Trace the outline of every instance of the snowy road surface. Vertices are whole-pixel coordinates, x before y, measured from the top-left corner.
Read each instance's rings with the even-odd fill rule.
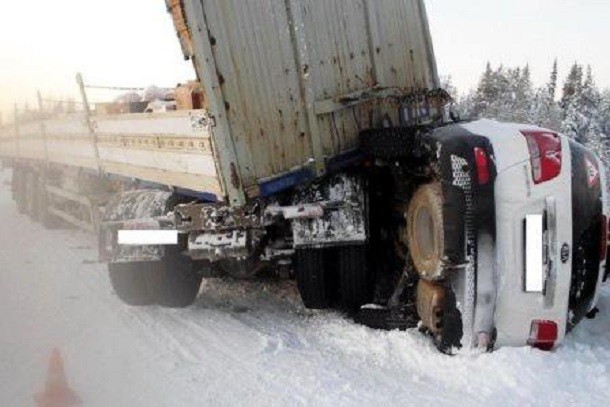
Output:
[[[4,171],[0,176],[0,406],[31,406],[33,393],[42,390],[50,352],[54,346],[62,350],[70,384],[89,406],[285,405],[608,405],[610,398],[610,290],[603,292],[598,319],[583,322],[560,348],[550,354],[527,348],[505,348],[490,354],[465,354],[453,357],[441,356],[419,332],[381,332],[359,326],[332,312],[304,311],[292,283],[247,283],[206,281],[195,305],[185,310],[127,307],[113,294],[103,265],[96,263],[95,237],[76,231],[49,231],[17,213],[9,193],[9,171]]]

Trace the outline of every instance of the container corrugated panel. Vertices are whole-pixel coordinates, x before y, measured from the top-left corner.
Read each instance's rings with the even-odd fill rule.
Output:
[[[192,34],[201,36],[210,44],[193,50],[200,76],[217,75],[214,81],[208,81],[207,94],[217,98],[215,105],[222,107],[212,114],[228,117],[230,134],[214,132],[214,137],[229,137],[234,148],[242,186],[252,191],[259,180],[278,175],[304,165],[313,158],[325,160],[356,147],[359,130],[372,126],[371,117],[388,114],[395,118],[397,108],[379,100],[365,102],[349,108],[329,108],[338,97],[381,87],[395,87],[406,93],[435,88],[438,82],[423,0],[185,0],[188,24]],[[215,67],[216,72],[205,72],[203,66],[211,67]],[[217,91],[210,83],[219,83],[221,92]],[[211,47],[211,56],[204,51]]]
[[[242,182],[247,185],[254,183],[261,177],[283,172],[293,166],[302,164],[303,158],[311,155],[311,144],[308,130],[306,113],[301,100],[299,73],[295,58],[285,1],[275,0],[244,1],[236,0],[204,1],[205,11],[219,77],[223,92],[225,109],[229,119],[239,163]]]

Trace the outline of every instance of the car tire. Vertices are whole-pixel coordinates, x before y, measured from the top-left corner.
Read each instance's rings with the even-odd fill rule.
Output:
[[[443,268],[444,246],[443,212],[443,203],[442,188],[440,182],[421,185],[416,191],[408,205],[407,214],[406,238],[411,257],[420,276],[425,279],[432,281],[438,280],[444,277]]]

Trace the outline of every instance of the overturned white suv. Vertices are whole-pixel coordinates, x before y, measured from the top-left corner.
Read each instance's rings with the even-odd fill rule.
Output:
[[[405,220],[396,233],[396,245],[402,246],[404,264],[417,275],[411,293],[421,328],[431,334],[441,350],[446,351],[459,347],[533,346],[551,350],[587,314],[594,313],[605,271],[608,226],[604,167],[598,157],[585,147],[553,131],[529,125],[507,124],[486,119],[425,129],[403,137],[403,147],[388,149],[388,140],[396,140],[397,129],[377,130],[362,134],[362,147],[377,159],[378,171],[386,171],[393,180],[381,196],[393,196],[393,205]],[[371,218],[381,225],[394,226],[397,221],[388,216],[385,222],[374,218],[374,211],[385,211],[371,198]],[[376,237],[389,234],[382,228],[381,233],[371,229],[371,246],[376,250]]]

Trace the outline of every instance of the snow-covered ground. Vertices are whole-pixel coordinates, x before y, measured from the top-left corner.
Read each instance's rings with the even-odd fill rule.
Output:
[[[206,281],[195,305],[185,310],[127,307],[113,294],[103,265],[96,263],[95,237],[76,231],[50,231],[18,214],[10,198],[8,170],[0,174],[0,406],[33,406],[33,394],[43,389],[49,355],[54,346],[62,351],[70,384],[89,406],[281,405],[607,405],[610,399],[610,290],[604,290],[597,319],[584,321],[558,350],[548,353],[526,348],[505,348],[490,354],[469,353],[451,357],[439,354],[419,332],[381,332],[359,326],[332,312],[314,312],[303,309],[293,284]]]

